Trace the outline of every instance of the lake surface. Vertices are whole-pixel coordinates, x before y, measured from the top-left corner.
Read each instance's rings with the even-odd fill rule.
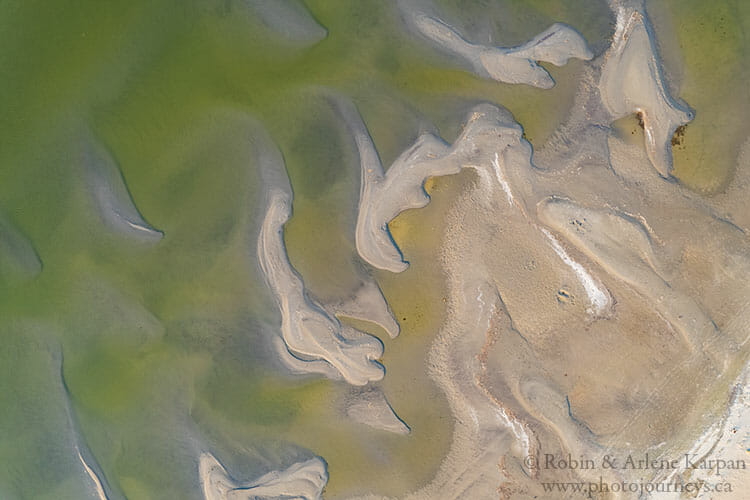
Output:
[[[304,3],[328,36],[311,46],[289,41],[263,23],[246,1],[138,0],[126,2],[13,0],[0,3],[0,211],[32,244],[44,267],[34,279],[0,284],[0,408],[0,472],[0,495],[4,498],[76,498],[67,463],[59,454],[70,431],[67,410],[110,484],[131,499],[200,498],[195,451],[205,444],[224,451],[223,460],[238,476],[250,479],[301,456],[320,455],[329,463],[326,499],[373,493],[398,497],[429,482],[450,448],[453,418],[444,395],[426,373],[427,352],[444,318],[445,280],[438,267],[443,218],[466,176],[439,178],[427,186],[433,200],[426,209],[403,213],[390,227],[411,268],[399,275],[366,269],[356,257],[354,228],[359,191],[359,161],[351,137],[320,89],[329,89],[354,100],[386,167],[412,142],[422,127],[434,126],[449,143],[458,136],[465,111],[475,102],[488,101],[508,107],[532,145],[541,145],[568,115],[584,63],[575,59],[562,68],[546,65],[558,84],[551,91],[499,83],[473,75],[407,32],[394,5],[377,0],[309,0]],[[282,151],[294,193],[294,213],[284,232],[289,258],[313,295],[324,301],[350,293],[363,271],[376,277],[403,330],[393,341],[377,328],[370,330],[384,341],[386,377],[378,385],[413,432],[407,437],[373,431],[342,416],[341,401],[351,389],[345,384],[317,377],[289,375],[278,362],[268,340],[281,321],[254,258],[262,191],[245,120],[248,115],[260,122]],[[708,196],[724,189],[734,174],[738,154],[750,128],[750,2],[665,0],[646,3],[672,90],[697,111],[674,150],[676,179]],[[597,54],[606,49],[615,21],[605,2],[512,0],[494,2],[441,0],[440,8],[495,44],[507,46],[523,42],[557,21],[575,26]],[[79,149],[92,136],[101,141],[119,166],[132,199],[145,220],[165,234],[154,246],[131,242],[105,229],[90,205]],[[617,123],[619,133],[639,138],[643,132],[633,117]]]

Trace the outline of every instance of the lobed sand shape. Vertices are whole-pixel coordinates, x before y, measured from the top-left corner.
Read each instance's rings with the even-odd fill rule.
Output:
[[[618,37],[603,57],[586,67],[569,120],[555,132],[531,164],[531,150],[514,120],[491,106],[475,107],[461,136],[450,149],[437,155],[430,163],[453,162],[454,170],[472,166],[476,174],[447,216],[442,264],[449,284],[447,319],[433,345],[428,365],[432,377],[446,393],[456,420],[453,444],[434,480],[408,498],[490,498],[500,494],[508,498],[560,498],[543,490],[541,481],[621,481],[640,482],[667,479],[660,471],[553,470],[529,466],[525,458],[545,453],[601,460],[606,454],[671,459],[691,451],[696,438],[725,415],[736,378],[750,355],[750,284],[749,230],[732,213],[742,213],[746,195],[742,190],[728,193],[717,206],[669,181],[654,166],[652,153],[619,140],[608,127],[616,116],[607,101],[615,94],[607,86],[606,71],[622,71],[622,89],[659,89],[666,96],[658,68],[637,86],[639,60],[657,68],[653,44],[632,31]],[[360,131],[357,142],[364,158],[377,158],[366,134]],[[629,54],[617,64],[618,42],[640,57]],[[653,109],[643,108],[641,112],[651,113],[650,131],[659,128]],[[714,440],[699,439],[708,443],[706,458],[715,457]],[[678,472],[685,482],[701,475],[690,471]],[[649,94],[622,92],[621,101]],[[599,498],[628,498],[614,493]],[[644,32],[647,22],[635,15]],[[386,220],[371,227],[388,227]]]
[[[384,297],[382,291],[374,280],[366,277],[355,291],[353,295],[338,302],[324,305],[328,312],[339,317],[345,317],[367,321],[382,327],[391,338],[396,338],[400,332],[400,327]]]
[[[645,145],[651,163],[663,177],[669,177],[672,166],[671,140],[677,128],[693,120],[693,113],[686,105],[676,102],[671,96],[665,86],[656,52],[654,41],[642,10],[623,7],[613,1],[617,16],[617,25],[611,48],[606,52],[599,85],[602,101],[615,120],[632,113],[640,113],[645,133]]]
[[[119,167],[110,153],[97,139],[90,135],[83,146],[82,159],[86,172],[90,191],[100,215],[106,224],[119,233],[135,240],[146,242],[157,242],[164,236],[162,232],[154,228],[145,221],[136,207],[129,192]]]
[[[647,151],[619,140],[607,127],[614,117],[605,100],[602,70],[612,59],[616,45],[586,69],[570,119],[554,135],[531,164],[531,150],[514,120],[491,106],[475,107],[461,136],[448,151],[430,162],[454,162],[455,167],[472,167],[476,174],[449,213],[443,246],[443,266],[449,285],[447,320],[431,349],[428,368],[449,399],[456,421],[453,445],[434,480],[410,498],[490,498],[500,493],[509,498],[550,498],[540,481],[598,481],[601,471],[547,470],[527,466],[523,459],[543,453],[600,460],[606,454],[674,458],[690,451],[697,437],[724,415],[738,374],[750,355],[750,303],[748,231],[737,218],[722,214],[742,213],[747,193],[733,190],[714,205],[658,174]],[[603,481],[627,480],[634,482],[665,479],[657,471],[609,471]],[[656,61],[651,42],[641,46],[641,61]],[[686,481],[697,474],[680,471]],[[708,458],[717,452],[708,445]]]
[[[412,2],[401,0],[398,5],[408,25],[435,44],[438,48],[455,55],[469,62],[476,73],[480,76],[511,84],[525,84],[544,89],[548,89],[554,86],[554,80],[544,68],[538,65],[537,61],[549,62],[558,66],[565,65],[570,58],[588,60],[594,57],[582,36],[574,28],[557,22],[529,41],[517,47],[504,48],[474,44],[465,39],[453,28],[437,17],[426,13]]]
[[[659,275],[657,261],[649,232],[642,222],[627,214],[608,209],[604,210],[589,209],[567,200],[551,198],[542,201],[539,206],[539,216],[542,221],[562,234],[573,244],[600,264],[610,274],[627,283],[652,300],[654,306],[681,334],[692,350],[702,348],[711,354],[715,348],[715,342],[723,343],[717,326],[695,300],[671,286],[669,282]],[[702,346],[702,339],[713,339],[711,345]],[[725,344],[721,350],[727,349]]]
[[[310,373],[320,373],[332,378],[343,378],[352,385],[362,385],[384,378],[384,368],[376,360],[382,356],[383,346],[379,339],[342,324],[336,317],[307,293],[302,279],[288,260],[282,231],[292,212],[292,194],[283,159],[280,153],[265,132],[259,131],[256,138],[257,160],[263,181],[265,197],[265,213],[257,243],[258,261],[266,282],[273,293],[281,313],[281,335],[284,345],[276,344],[284,362],[295,371]],[[349,311],[361,312],[369,304],[363,303],[356,306],[349,305]],[[377,300],[373,290],[363,296],[370,300]],[[393,326],[381,316],[380,320],[393,332]]]
[[[493,498],[499,491],[509,498],[560,498],[543,491],[541,481],[644,481],[661,478],[655,471],[554,470],[528,466],[527,456],[543,458],[544,453],[600,460],[606,454],[619,457],[650,455],[655,458],[681,458],[707,425],[721,418],[737,372],[748,357],[750,285],[750,257],[744,232],[716,218],[712,212],[673,183],[664,182],[649,165],[648,158],[636,147],[603,141],[600,148],[611,151],[611,169],[605,164],[583,166],[575,162],[559,162],[558,172],[534,169],[528,148],[512,127],[497,126],[495,134],[474,135],[472,162],[477,175],[449,212],[443,247],[443,267],[449,280],[448,318],[430,351],[429,371],[448,397],[456,422],[452,447],[434,480],[408,498]],[[546,234],[553,235],[569,257],[578,261],[617,303],[606,317],[589,316],[585,284],[548,241]],[[483,114],[485,120],[494,114],[488,108]],[[711,238],[695,238],[695,234],[711,234]],[[498,146],[508,148],[494,157]]]
[[[398,417],[380,389],[376,388],[371,388],[354,394],[347,398],[346,405],[346,414],[355,421],[374,428],[401,435],[406,435],[410,433],[410,428]]]
[[[327,36],[327,30],[316,21],[305,6],[300,0],[246,0],[263,22],[265,24],[285,39],[295,43],[310,45],[318,42]]]
[[[361,257],[373,266],[395,272],[402,272],[409,265],[402,260],[400,253],[388,230],[388,223],[406,209],[423,207],[430,201],[422,186],[428,177],[458,173],[462,167],[478,168],[485,176],[491,171],[477,166],[491,158],[492,174],[504,191],[509,204],[515,203],[500,163],[500,154],[503,162],[523,160],[530,155],[530,147],[526,141],[520,141],[522,130],[506,113],[491,105],[479,105],[469,113],[464,131],[451,147],[431,134],[424,134],[398,158],[385,174],[366,128],[353,105],[339,100],[338,106],[354,136],[360,154],[361,170],[361,189],[356,234],[357,249]],[[579,264],[571,259],[553,236],[545,233],[552,246],[563,261],[574,270],[585,286],[593,314],[605,314],[612,302],[607,291]],[[478,141],[496,137],[502,138],[488,152],[479,152],[475,146]],[[516,141],[520,147],[509,148]]]
[[[27,281],[38,275],[42,269],[42,263],[31,242],[23,235],[19,229],[6,218],[4,214],[0,213],[0,276],[5,283]]]
[[[360,196],[355,236],[356,247],[360,256],[373,267],[400,273],[409,267],[389,233],[388,223],[404,210],[422,207],[429,203],[429,197],[424,190],[423,184],[429,176],[457,173],[461,167],[447,164],[438,165],[426,161],[444,155],[448,149],[444,142],[430,134],[421,135],[415,145],[401,155],[385,173],[377,152],[367,129],[354,105],[348,101],[340,98],[334,100],[334,104],[354,137],[360,159],[361,173]]]
[[[199,477],[205,500],[269,500],[278,499],[301,500],[316,500],[321,498],[322,491],[328,480],[327,467],[325,461],[318,457],[302,462],[297,463],[282,471],[272,471],[251,482],[240,483],[235,481],[228,475],[226,470],[211,453],[203,452],[199,460]]]

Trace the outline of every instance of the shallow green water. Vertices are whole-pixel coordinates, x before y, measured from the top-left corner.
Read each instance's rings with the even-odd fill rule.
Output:
[[[343,93],[356,100],[386,166],[413,139],[422,123],[433,123],[447,140],[455,138],[468,103],[487,99],[510,108],[533,143],[541,143],[564,117],[572,99],[581,62],[550,70],[558,85],[550,92],[480,80],[403,32],[394,9],[382,1],[311,0],[305,3],[330,36],[310,49],[291,46],[260,25],[242,1],[82,1],[60,2],[26,0],[0,2],[0,209],[32,241],[44,271],[31,282],[0,286],[0,388],[0,407],[18,409],[0,414],[0,434],[19,437],[0,441],[0,492],[9,498],[76,498],[75,486],[65,479],[69,461],[34,444],[56,434],[63,450],[65,428],[58,377],[60,360],[80,430],[111,484],[130,498],[198,498],[196,454],[204,442],[226,453],[222,458],[237,476],[248,479],[310,451],[326,458],[330,468],[329,497],[368,491],[396,495],[428,482],[449,447],[451,426],[447,405],[424,371],[428,343],[439,326],[441,278],[429,260],[434,258],[441,197],[450,198],[450,192],[436,191],[435,207],[405,217],[404,252],[414,252],[413,269],[399,276],[377,275],[402,325],[402,338],[385,342],[386,394],[414,431],[409,438],[385,436],[340,418],[337,402],[348,388],[325,380],[283,376],[265,340],[278,319],[252,257],[257,220],[258,181],[247,136],[247,113],[262,122],[283,152],[295,194],[294,215],[285,232],[290,258],[314,293],[323,299],[348,292],[360,270],[353,253],[353,227],[358,190],[358,165],[351,141],[322,96],[321,86]],[[89,129],[108,146],[119,164],[137,206],[148,222],[165,232],[165,238],[153,247],[135,244],[107,231],[91,210],[77,151]],[[493,3],[491,30],[515,43],[560,20],[578,27],[594,47],[604,47],[612,27],[607,9],[586,1]],[[701,78],[712,55],[684,42],[685,98],[709,118],[733,103],[719,99],[716,110],[700,92],[716,83]],[[742,13],[715,43],[738,55],[726,64],[745,68],[747,9],[740,3],[725,2]],[[680,41],[690,40],[702,11],[692,17],[670,3]],[[686,134],[686,144],[711,141],[711,127],[698,127]],[[487,18],[488,3],[479,1],[464,13],[468,20]],[[716,181],[703,162],[695,170],[695,183]],[[443,1],[447,13],[463,7],[463,2]]]

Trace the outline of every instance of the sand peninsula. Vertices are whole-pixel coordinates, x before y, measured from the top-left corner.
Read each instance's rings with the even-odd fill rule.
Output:
[[[490,498],[501,492],[511,498],[547,497],[541,481],[661,481],[671,479],[665,471],[543,469],[535,460],[541,452],[602,460],[603,455],[626,456],[645,452],[665,459],[701,449],[708,458],[731,433],[721,422],[737,417],[731,404],[747,379],[740,374],[748,358],[750,311],[748,229],[733,221],[731,213],[741,213],[744,200],[741,189],[709,202],[670,179],[672,133],[694,116],[688,106],[668,94],[643,2],[611,1],[617,24],[611,47],[585,67],[571,116],[536,153],[522,137],[522,130],[508,112],[487,103],[470,110],[463,132],[450,148],[436,137],[422,136],[384,174],[367,131],[352,107],[339,106],[358,144],[362,173],[357,250],[373,266],[396,271],[406,268],[386,228],[394,214],[430,199],[418,191],[427,176],[473,170],[469,185],[451,209],[444,235],[442,264],[449,281],[448,316],[430,352],[429,372],[448,397],[456,422],[452,447],[433,481],[407,498]],[[617,118],[639,112],[644,123],[645,147],[627,143],[610,126]],[[685,470],[677,480],[684,483],[700,477],[700,472]],[[608,492],[600,498],[626,498],[618,492]]]
[[[401,212],[410,208],[421,208],[429,203],[429,198],[423,187],[425,181],[431,176],[455,174],[460,171],[460,165],[426,163],[430,160],[444,155],[448,148],[444,142],[431,134],[422,134],[414,145],[397,158],[386,174],[370,135],[355,106],[345,98],[337,97],[331,99],[353,137],[360,157],[361,185],[355,236],[356,247],[361,258],[374,267],[394,272],[402,272],[408,268],[386,225]]]
[[[82,146],[81,159],[90,191],[96,207],[103,221],[114,231],[134,240],[149,243],[157,242],[163,237],[163,233],[146,222],[136,207],[119,167],[111,154],[104,145],[92,133],[88,133]]]
[[[398,327],[377,285],[373,283],[364,283],[354,297],[326,307],[315,299],[306,291],[302,278],[292,266],[287,257],[283,234],[284,225],[292,215],[292,191],[281,154],[266,133],[259,129],[255,139],[257,165],[260,171],[264,188],[264,216],[257,242],[258,263],[269,287],[273,293],[281,314],[281,342],[276,343],[282,361],[295,372],[322,374],[333,379],[342,378],[352,385],[362,385],[384,378],[384,368],[376,361],[382,356],[383,346],[378,338],[341,323],[336,316],[341,315],[369,321],[380,325],[392,336],[398,335]]]
[[[206,452],[200,455],[199,466],[199,476],[202,489],[205,500],[226,500],[283,499],[317,500],[321,498],[322,491],[328,480],[327,467],[325,462],[318,456],[304,462],[295,463],[283,471],[272,471],[252,481],[246,482],[238,482],[233,480],[222,465],[211,453]]]
[[[666,89],[651,30],[644,12],[638,9],[629,9],[621,5],[616,5],[617,22],[615,35],[602,70],[599,87],[604,105],[615,119],[638,112],[644,128],[647,153],[652,164],[663,177],[669,177],[672,166],[671,140],[677,128],[693,120],[693,113],[686,104],[675,101]]]
[[[464,60],[469,63],[477,75],[510,84],[524,84],[544,89],[554,87],[554,81],[547,71],[536,62],[549,62],[557,66],[564,66],[570,58],[589,60],[593,55],[582,36],[573,28],[561,23],[555,23],[538,35],[520,46],[505,48],[475,44],[468,41],[454,28],[441,19],[434,6],[426,2],[415,2],[408,0],[398,0],[398,5],[403,18],[408,27],[440,49]]]

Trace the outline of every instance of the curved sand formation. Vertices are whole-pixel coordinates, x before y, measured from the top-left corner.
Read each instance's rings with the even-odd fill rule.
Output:
[[[410,428],[398,417],[383,393],[379,388],[371,388],[355,394],[346,399],[346,414],[355,421],[371,427],[377,429],[401,435],[406,435],[410,433]]]
[[[106,224],[115,231],[136,241],[151,242],[159,241],[163,237],[163,233],[146,222],[136,207],[120,170],[110,152],[91,135],[84,145],[82,160],[89,183],[89,187],[93,198],[100,215]]]
[[[642,222],[626,214],[605,210],[588,209],[566,200],[547,199],[539,207],[539,216],[542,221],[562,234],[572,243],[614,276],[627,283],[652,300],[653,306],[683,335],[690,348],[697,349],[701,344],[701,338],[712,337],[717,333],[716,325],[693,299],[674,289],[657,271],[657,261],[648,231]]]
[[[670,136],[679,120],[690,118],[665,91],[651,37],[640,9],[612,7],[620,11],[614,45],[586,71],[572,116],[543,148],[542,163],[550,168],[536,168],[531,162],[531,151],[513,120],[487,104],[474,110],[461,137],[446,151],[425,163],[454,162],[454,168],[472,167],[477,176],[450,212],[443,248],[443,264],[449,283],[448,318],[430,352],[429,371],[448,397],[456,422],[452,447],[433,482],[410,496],[414,498],[486,498],[500,492],[512,498],[547,497],[540,481],[598,481],[601,471],[551,470],[529,466],[524,458],[543,452],[599,460],[607,453],[621,457],[646,453],[665,460],[689,452],[704,429],[722,418],[740,369],[748,357],[750,287],[747,230],[720,215],[708,203],[674,183],[664,182],[664,159],[671,143],[649,138]],[[607,130],[621,106],[641,103],[621,113],[638,111],[648,117],[646,150],[627,144]],[[603,481],[644,481],[665,479],[658,471],[609,471]],[[743,200],[722,200],[721,210],[739,213]],[[684,482],[700,477],[699,472],[681,471]],[[708,444],[705,457],[714,457],[713,441],[700,438]],[[623,498],[614,492],[602,498]]]
[[[556,238],[547,229],[542,229],[543,234],[546,236],[555,252],[565,264],[573,270],[581,283],[589,299],[591,307],[588,311],[594,314],[603,314],[611,304],[611,297],[607,290],[601,284],[598,279],[592,277],[588,270],[583,266],[571,258]]]
[[[343,377],[349,384],[362,385],[384,378],[384,368],[376,360],[382,356],[384,346],[377,338],[344,325],[306,292],[302,279],[288,260],[282,231],[292,212],[292,193],[281,154],[264,132],[259,131],[256,138],[257,160],[265,188],[265,213],[257,243],[258,262],[267,283],[274,295],[281,314],[281,333],[284,349],[277,342],[276,346],[286,364],[295,371],[311,373],[320,373],[333,378]],[[362,303],[355,306],[349,305],[348,310],[361,313],[369,304]],[[370,300],[377,300],[377,295],[371,288],[367,288],[364,297]],[[379,318],[392,333],[394,328],[381,314]]]
[[[608,155],[600,146],[613,122],[627,115],[637,114],[644,129],[645,148],[651,164],[662,177],[670,177],[672,166],[671,140],[678,127],[688,124],[695,116],[687,104],[670,96],[656,48],[656,43],[641,0],[632,2],[609,0],[617,21],[612,43],[602,55],[584,68],[578,94],[566,123],[556,131],[552,138],[535,153],[535,164],[553,167],[552,160],[570,162],[607,161]]]
[[[301,1],[297,0],[246,0],[263,22],[266,25],[285,39],[292,42],[310,45],[318,42],[327,36],[327,30],[316,21]]]
[[[429,363],[431,374],[448,396],[456,421],[453,446],[432,483],[412,494],[412,498],[488,498],[500,491],[511,496],[549,498],[540,485],[542,481],[593,481],[641,481],[660,477],[652,470],[642,479],[645,471],[555,470],[527,466],[526,456],[542,457],[541,453],[601,460],[605,454],[621,457],[649,452],[656,457],[683,456],[707,423],[721,414],[728,397],[715,395],[732,388],[739,361],[747,357],[749,287],[740,280],[726,284],[726,271],[750,277],[747,256],[734,255],[716,275],[699,277],[689,264],[662,262],[676,253],[667,247],[687,244],[683,226],[675,225],[675,215],[688,210],[699,233],[717,225],[717,220],[700,205],[686,200],[679,187],[666,182],[645,197],[638,184],[629,183],[602,165],[583,169],[575,164],[564,166],[560,174],[533,169],[528,153],[524,161],[494,161],[489,152],[513,136],[506,134],[473,142],[483,163],[476,162],[476,179],[450,212],[443,248],[443,264],[449,283],[448,319],[434,343]],[[577,298],[586,294],[573,268],[563,266],[556,248],[544,241],[554,230],[559,247],[592,270],[617,303],[610,317],[591,319]],[[725,287],[723,297],[741,295],[725,313],[719,298],[712,305],[690,292],[693,279],[705,286],[719,278]],[[733,252],[734,244],[746,240],[742,234],[724,223],[722,252]],[[647,157],[613,159],[617,173],[629,168],[643,173]],[[589,208],[569,200],[585,198],[592,186],[599,186],[600,208]],[[652,275],[669,278],[669,287],[651,289]],[[703,381],[703,385],[684,385],[687,379]],[[527,151],[520,141],[508,148]],[[713,248],[705,258],[714,260]],[[728,320],[716,321],[728,313]]]
[[[383,328],[390,338],[395,338],[399,335],[400,327],[384,297],[382,291],[374,280],[368,277],[364,279],[352,295],[337,302],[333,302],[325,305],[326,311],[338,317],[346,317],[370,322]]]
[[[297,463],[282,471],[272,471],[250,482],[238,482],[233,480],[222,465],[211,453],[206,452],[201,454],[199,461],[199,476],[202,489],[205,500],[245,500],[282,499],[317,500],[321,498],[322,491],[328,480],[327,467],[325,461],[318,457],[313,458],[307,461]]]
[[[441,140],[430,134],[424,134],[394,162],[385,175],[365,126],[353,105],[340,101],[339,108],[353,133],[360,155],[362,181],[356,233],[357,248],[361,257],[373,266],[395,272],[404,271],[407,266],[388,230],[388,223],[400,213],[410,208],[420,208],[430,201],[423,187],[425,180],[432,176],[456,174],[464,167],[477,168],[482,175],[494,177],[504,192],[509,205],[514,206],[516,201],[504,173],[504,164],[527,160],[531,151],[528,142],[521,140],[522,130],[508,114],[496,107],[485,104],[477,106],[468,114],[466,128],[450,148]],[[604,315],[612,304],[608,293],[586,269],[570,257],[549,232],[543,231],[558,256],[573,269],[584,286],[591,305],[591,314]],[[477,149],[477,144],[490,138],[501,138],[483,151]],[[477,166],[490,161],[492,170]],[[518,147],[508,147],[515,142]]]
[[[672,166],[671,139],[677,128],[690,122],[694,116],[692,111],[685,105],[674,100],[665,87],[659,62],[656,54],[655,43],[646,23],[645,15],[641,10],[625,8],[616,4],[617,21],[616,29],[611,48],[607,52],[603,67],[599,86],[603,102],[615,119],[634,113],[640,113],[645,133],[646,149],[651,163],[663,177],[669,177]]]
[[[428,161],[444,155],[448,149],[444,142],[430,134],[423,134],[412,147],[399,156],[386,173],[367,129],[355,106],[346,99],[336,98],[334,103],[354,138],[360,159],[361,177],[360,195],[355,240],[359,255],[373,267],[400,273],[409,267],[389,233],[388,223],[405,209],[422,207],[429,203],[429,197],[424,190],[424,183],[429,176],[457,173],[461,167],[446,164],[441,167]]]
[[[0,277],[6,282],[21,282],[31,280],[42,271],[42,263],[30,240],[0,212]]]
[[[60,364],[60,379],[65,396],[66,409],[69,425],[76,437],[73,447],[78,460],[89,481],[88,489],[92,492],[92,497],[98,500],[112,500],[115,498],[125,498],[119,493],[115,494],[108,483],[104,474],[84,440],[73,409],[70,400],[70,395],[63,375],[62,362]]]
[[[62,350],[50,326],[30,321],[11,322],[4,330],[3,355],[5,367],[17,380],[10,376],[0,379],[0,390],[13,398],[13,404],[6,406],[0,417],[0,425],[5,429],[15,429],[14,433],[6,433],[5,438],[8,447],[3,449],[4,456],[9,457],[8,450],[13,450],[12,458],[0,472],[0,492],[4,498],[68,498],[98,500],[118,500],[125,497],[109,484],[87,443],[79,424],[63,375],[62,364]]]
[[[496,491],[502,479],[515,479],[511,461],[517,464],[537,451],[537,438],[526,420],[531,420],[528,405],[502,400],[493,393],[489,355],[494,345],[514,353],[514,366],[503,368],[509,372],[525,371],[524,366],[534,366],[536,362],[525,338],[508,312],[508,307],[517,307],[517,300],[504,301],[491,279],[498,272],[482,267],[484,245],[476,244],[492,232],[485,224],[468,224],[458,208],[450,221],[444,244],[443,263],[449,278],[448,322],[441,330],[430,353],[431,374],[448,396],[456,421],[451,451],[432,483],[415,493],[409,498],[484,498]],[[507,113],[493,106],[483,105],[472,110],[466,128],[454,147],[463,139],[468,146],[454,159],[477,171],[475,188],[456,204],[473,213],[468,218],[487,217],[499,224],[519,224],[518,230],[503,236],[504,247],[519,245],[519,257],[535,263],[536,271],[547,279],[559,275],[577,295],[582,294],[586,284],[573,285],[581,279],[578,273],[561,258],[562,246],[550,244],[544,230],[530,220],[524,202],[526,195],[522,189],[515,189],[513,181],[517,171],[531,173],[530,148],[522,137],[520,128]],[[524,302],[536,304],[543,298],[529,294],[529,289],[518,283],[526,295]],[[556,290],[549,290],[549,299],[559,308]],[[589,308],[579,303],[578,314],[587,318]],[[507,470],[504,459],[498,464],[498,450],[506,450]],[[501,273],[510,277],[519,272],[509,268]],[[534,311],[528,310],[528,320],[533,321]],[[564,405],[564,397],[557,402]],[[464,266],[468,260],[473,266]]]
[[[547,71],[536,62],[539,61],[549,62],[557,66],[565,65],[570,58],[589,60],[593,55],[582,36],[573,28],[561,23],[555,23],[534,38],[517,47],[504,48],[474,44],[468,41],[455,29],[437,17],[427,13],[412,2],[401,0],[397,3],[403,16],[409,26],[440,49],[459,57],[470,63],[476,75],[502,82],[514,84],[524,84],[545,89],[553,87],[554,81]]]

